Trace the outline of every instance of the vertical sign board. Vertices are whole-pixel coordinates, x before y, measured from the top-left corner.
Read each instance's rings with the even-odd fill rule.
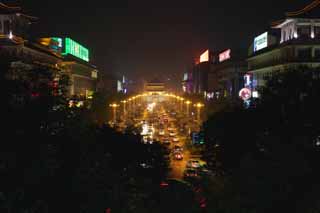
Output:
[[[70,54],[85,61],[89,62],[89,50],[78,43],[69,38],[65,38],[65,54]]]
[[[267,47],[268,45],[268,32],[266,32],[258,36],[254,39],[254,52],[255,52]]]
[[[122,92],[123,91],[123,87],[122,82],[118,80],[117,83],[117,92]]]

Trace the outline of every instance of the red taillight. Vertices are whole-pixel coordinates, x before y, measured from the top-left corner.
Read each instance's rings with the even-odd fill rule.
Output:
[[[41,95],[39,93],[35,92],[34,92],[30,95],[33,97],[39,97]]]
[[[162,187],[167,187],[169,184],[165,182],[161,182],[160,185]]]

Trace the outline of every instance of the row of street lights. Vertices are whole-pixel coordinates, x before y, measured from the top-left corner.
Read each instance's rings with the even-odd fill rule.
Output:
[[[152,95],[155,93],[145,93],[134,96],[133,96],[125,100],[120,101],[123,105],[123,112],[125,116],[127,112],[127,103],[130,111],[132,107],[138,103],[136,102],[142,100],[139,98],[144,98]],[[190,100],[186,100],[182,97],[174,94],[166,93],[158,93],[158,95],[169,98],[173,98],[174,99],[178,102],[180,102],[180,110],[183,111],[183,104],[187,105],[186,106],[186,115],[189,116],[190,112],[190,105],[192,105],[192,102]],[[204,106],[205,105],[199,102],[194,104],[193,105],[197,110],[197,120],[200,124],[201,122],[201,110]],[[117,115],[116,117],[117,108],[121,106],[120,105],[116,103],[114,103],[109,105],[109,107],[111,107],[113,111],[113,122],[116,123]]]

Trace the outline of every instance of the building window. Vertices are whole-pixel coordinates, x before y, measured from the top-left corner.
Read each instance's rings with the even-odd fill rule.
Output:
[[[7,35],[8,34],[10,33],[10,21],[9,20],[5,20],[4,23],[3,29],[4,27],[3,32],[3,33]]]
[[[299,26],[297,32],[298,30],[298,34],[299,38],[310,38],[311,31],[311,27],[309,26]]]
[[[290,27],[289,32],[289,39],[292,39],[293,37],[292,29]]]
[[[94,71],[91,72],[91,77],[95,79],[99,78],[98,77],[98,72],[94,70]]]
[[[320,59],[320,49],[318,48],[316,48],[315,51],[314,55],[315,59]]]
[[[311,48],[302,48],[298,49],[298,60],[299,60],[303,59],[301,60],[311,59]]]
[[[320,38],[320,26],[315,26],[314,29],[314,33],[316,38]]]

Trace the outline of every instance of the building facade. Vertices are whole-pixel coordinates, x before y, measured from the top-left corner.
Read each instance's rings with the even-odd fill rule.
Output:
[[[310,67],[320,67],[320,18],[319,14],[320,10],[320,1],[315,1],[303,9],[293,12],[286,13],[285,19],[280,20],[272,23],[272,25],[269,31],[255,38],[254,44],[250,48],[248,62],[248,74],[252,76],[252,88],[255,92],[260,86],[265,86],[266,78],[276,72],[280,72],[305,66]],[[268,38],[273,30],[278,32],[275,42],[271,42]]]
[[[149,93],[160,94],[165,92],[165,83],[160,81],[161,80],[155,79],[151,80],[153,81],[146,82],[144,87],[144,91]]]
[[[1,44],[0,56],[10,63],[11,68],[18,68],[16,67],[31,69],[39,65],[57,70],[57,76],[59,76],[59,72],[69,75],[71,81],[71,85],[67,95],[70,97],[76,96],[86,98],[92,97],[92,94],[96,91],[96,87],[98,75],[98,71],[96,67],[89,63],[89,50],[76,42],[69,38],[62,38],[56,37],[37,39],[29,38],[29,30],[30,26],[33,22],[39,20],[35,17],[25,15],[20,7],[10,7],[0,2],[0,46]]]
[[[233,99],[238,98],[239,91],[243,88],[243,76],[247,70],[247,65],[243,56],[237,52],[234,52],[230,49],[226,49],[214,55],[214,63],[210,70],[208,77],[208,89],[206,93],[206,99],[215,99],[226,98]]]
[[[238,98],[239,91],[243,86],[243,76],[247,70],[247,65],[244,56],[240,55],[237,51],[233,52],[231,49],[227,49],[216,53],[212,51],[208,50],[203,53],[200,57],[199,62],[194,65],[192,72],[191,83],[189,83],[192,87],[192,93],[202,95],[207,100],[215,100],[223,98]]]

